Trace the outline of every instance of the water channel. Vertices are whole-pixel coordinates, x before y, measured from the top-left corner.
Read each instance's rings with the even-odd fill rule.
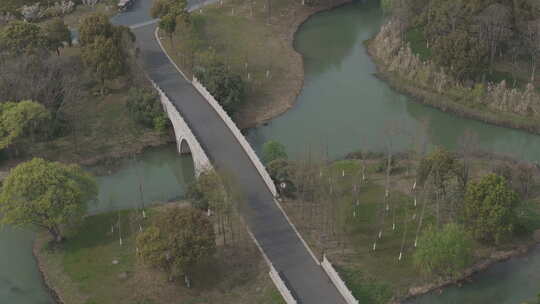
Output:
[[[141,206],[141,194],[140,187],[142,183],[142,202],[146,205],[151,203],[162,202],[182,197],[185,191],[185,186],[193,180],[194,176],[193,164],[191,157],[179,156],[176,150],[176,145],[169,145],[164,147],[149,149],[136,159],[126,159],[115,165],[111,172],[97,178],[99,188],[98,201],[89,205],[89,213],[95,213],[130,208],[136,208]],[[0,231],[0,304],[52,304],[53,302],[43,285],[32,254],[32,245],[34,237],[34,232],[8,227]],[[104,168],[89,168],[90,171],[103,172]]]
[[[267,125],[250,131],[247,137],[256,149],[260,150],[264,142],[271,139],[284,143],[291,157],[302,157],[308,149],[326,151],[331,158],[337,158],[357,149],[380,150],[384,143],[383,138],[389,128],[400,130],[392,139],[395,149],[407,148],[410,135],[417,133],[422,119],[430,120],[430,143],[455,148],[459,137],[468,128],[478,133],[482,148],[530,160],[540,160],[540,137],[515,130],[506,129],[456,117],[410,101],[407,97],[393,91],[385,83],[374,76],[375,68],[362,43],[376,33],[384,20],[378,1],[359,2],[316,15],[301,27],[296,37],[295,47],[305,58],[305,85],[295,107]],[[140,184],[143,185],[143,200],[145,204],[177,198],[183,195],[187,183],[193,179],[193,166],[190,158],[178,156],[175,145],[145,151],[137,160],[123,160],[112,173],[98,178],[100,188],[99,203],[89,207],[91,213],[141,206]],[[474,282],[461,288],[453,287],[446,289],[442,295],[428,295],[412,301],[417,304],[490,303],[517,304],[532,298],[540,289],[540,249],[527,256],[496,265],[485,272],[473,277]],[[52,302],[42,284],[31,254],[33,232],[8,228],[0,231],[0,303],[25,304],[47,304]]]

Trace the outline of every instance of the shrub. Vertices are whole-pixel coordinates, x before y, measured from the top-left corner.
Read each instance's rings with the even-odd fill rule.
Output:
[[[517,195],[507,184],[506,180],[502,177],[495,174],[488,174],[482,178],[479,182],[469,184],[465,197],[465,204],[464,213],[467,226],[475,238],[483,241],[499,243],[505,237],[511,234],[514,230],[516,218],[515,213],[515,208],[518,202]]]
[[[170,123],[165,113],[164,112],[156,94],[150,90],[137,88],[133,88],[129,90],[127,103],[127,107],[133,119],[142,125],[149,128],[153,128],[157,131],[163,131],[168,127]]]
[[[413,262],[424,274],[437,275],[445,277],[453,277],[459,275],[464,269],[470,265],[472,261],[473,243],[471,239],[465,230],[457,224],[446,224],[441,231],[431,227],[424,232],[420,238],[418,243],[418,247],[413,256]]]
[[[195,71],[195,74],[197,78],[208,90],[212,95],[220,104],[227,113],[232,116],[237,112],[244,101],[245,97],[245,84],[239,75],[235,74],[231,71],[229,71],[223,63],[216,61],[204,68],[200,68]]]
[[[288,157],[284,145],[276,141],[271,140],[266,142],[263,146],[263,153],[262,151],[263,157],[263,162],[267,164],[275,160],[280,159],[287,159]]]

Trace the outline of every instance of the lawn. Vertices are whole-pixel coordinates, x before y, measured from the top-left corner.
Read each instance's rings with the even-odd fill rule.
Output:
[[[242,254],[218,246],[218,253],[211,264],[201,267],[193,278],[193,288],[189,289],[185,288],[183,282],[169,282],[164,273],[143,265],[136,256],[135,238],[139,230],[139,223],[144,227],[149,219],[142,219],[140,211],[130,210],[103,214],[87,217],[77,231],[71,234],[59,248],[52,249],[51,245],[45,245],[48,237],[41,234],[38,243],[42,248],[39,252],[40,260],[45,267],[49,280],[67,303],[74,304],[106,304],[110,303],[168,304],[172,303],[193,304],[213,303],[234,304],[260,303],[265,304],[281,304],[281,297],[274,287],[267,273],[266,266],[253,245]],[[149,218],[156,211],[149,211]],[[122,244],[119,243],[122,235]]]

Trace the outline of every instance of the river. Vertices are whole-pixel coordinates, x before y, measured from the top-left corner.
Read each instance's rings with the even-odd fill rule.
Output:
[[[376,33],[385,19],[376,1],[354,3],[310,18],[297,33],[295,47],[305,58],[305,85],[295,107],[266,125],[250,131],[247,137],[259,152],[264,142],[271,139],[282,142],[291,156],[295,158],[303,157],[308,149],[327,153],[332,158],[338,158],[357,149],[378,150],[383,148],[385,134],[393,131],[392,141],[394,149],[404,149],[410,145],[411,134],[417,134],[423,118],[429,120],[429,140],[431,144],[455,148],[459,137],[467,128],[477,133],[482,148],[529,160],[540,160],[540,137],[520,131],[497,127],[450,115],[414,102],[390,89],[388,85],[374,76],[375,68],[362,43]],[[182,197],[187,183],[193,178],[193,166],[190,158],[178,156],[174,145],[150,149],[134,160],[123,160],[111,174],[99,177],[99,203],[90,206],[90,213],[141,206],[139,184],[143,185],[143,200],[145,204]],[[495,265],[485,272],[473,277],[474,282],[461,288],[453,287],[445,289],[442,295],[427,295],[410,302],[419,304],[488,303],[517,304],[533,297],[540,289],[540,249],[527,256]],[[0,232],[0,303],[21,304],[42,304],[53,303],[43,286],[31,254],[33,233],[8,227]]]
[[[268,140],[276,140],[284,144],[290,157],[299,158],[305,156],[308,150],[324,153],[328,150],[328,157],[335,159],[357,149],[380,150],[384,147],[386,134],[391,133],[394,148],[399,150],[410,147],[410,135],[419,133],[422,120],[429,120],[429,142],[433,145],[440,145],[453,149],[457,147],[459,137],[468,129],[478,134],[479,144],[482,149],[529,160],[540,160],[540,136],[529,134],[521,131],[498,127],[454,116],[412,101],[407,97],[394,91],[383,81],[375,77],[376,68],[362,42],[376,34],[385,19],[377,1],[363,1],[318,14],[308,20],[299,30],[296,36],[295,47],[304,57],[305,83],[296,105],[283,115],[271,121],[268,125],[252,130],[249,134],[250,141],[260,150],[263,143]],[[527,256],[500,263],[473,277],[473,283],[445,289],[442,295],[432,294],[421,297],[410,302],[416,304],[519,304],[534,298],[540,290],[540,248]]]
[[[98,201],[89,205],[89,213],[95,213],[128,208],[136,208],[141,206],[141,194],[140,187],[142,183],[142,201],[146,206],[151,203],[162,202],[182,197],[185,192],[185,188],[194,178],[193,163],[191,157],[179,156],[176,150],[176,144],[162,147],[149,149],[139,156],[137,161],[131,159],[121,160],[114,168],[111,174],[96,177],[99,188]],[[32,254],[32,245],[34,237],[34,232],[7,227],[0,231],[0,304],[52,304],[53,302],[43,285]],[[90,171],[103,171],[103,168],[91,168]]]

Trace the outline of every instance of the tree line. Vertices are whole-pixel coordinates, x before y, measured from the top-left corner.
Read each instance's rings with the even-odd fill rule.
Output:
[[[462,81],[471,80],[479,81],[491,76],[494,72],[498,62],[508,62],[512,67],[512,74],[520,73],[520,63],[528,63],[529,70],[528,81],[534,83],[540,50],[540,5],[538,1],[532,0],[475,0],[471,1],[461,0],[452,1],[438,0],[384,0],[383,5],[391,11],[393,16],[402,26],[403,38],[412,41],[415,50],[422,52],[432,59],[448,73]]]

